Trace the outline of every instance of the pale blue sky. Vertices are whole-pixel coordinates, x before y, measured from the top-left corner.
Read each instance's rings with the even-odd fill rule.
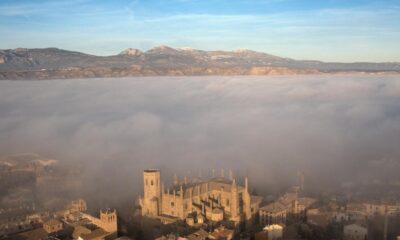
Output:
[[[156,45],[166,44],[175,47],[190,47],[208,50],[231,50],[239,48],[247,48],[286,57],[301,59],[313,59],[329,61],[400,61],[400,1],[342,0],[255,0],[251,1],[239,0],[175,0],[171,1],[161,0],[117,0],[113,1],[99,0],[38,0],[34,1],[18,0],[0,0],[0,49],[23,47],[34,48],[55,47],[100,55],[113,55],[128,47],[146,50]]]

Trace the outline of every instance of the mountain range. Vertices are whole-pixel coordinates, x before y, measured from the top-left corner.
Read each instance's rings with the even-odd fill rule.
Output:
[[[396,62],[374,63],[365,62],[343,63],[291,59],[245,49],[241,49],[233,51],[206,51],[189,48],[174,48],[162,45],[143,52],[137,49],[129,48],[117,55],[109,56],[98,56],[55,48],[31,49],[23,48],[0,50],[0,79],[41,79],[64,78],[105,77],[151,76],[210,75],[257,75],[280,74],[316,74],[350,72],[375,73],[400,73],[400,63]]]

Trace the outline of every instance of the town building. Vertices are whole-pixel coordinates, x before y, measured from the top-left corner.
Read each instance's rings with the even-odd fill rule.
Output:
[[[286,223],[287,211],[287,206],[284,205],[278,201],[274,201],[274,202],[260,208],[260,212],[259,215],[260,219],[260,223],[263,225],[276,224],[284,224]]]
[[[217,240],[221,239],[225,240],[229,240],[233,239],[234,234],[234,230],[223,227],[225,226],[221,226],[215,229],[214,230],[214,231],[209,234],[208,238],[213,240]]]
[[[78,199],[76,200],[71,201],[71,203],[66,208],[72,212],[83,212],[87,211],[87,208],[86,201],[82,199]]]
[[[63,223],[60,221],[55,219],[51,219],[47,221],[43,224],[43,229],[48,233],[54,233],[62,230],[63,228]]]
[[[400,215],[400,204],[396,203],[392,203],[386,202],[388,203],[363,203],[364,208],[367,216],[380,215],[382,216],[388,214],[386,215],[393,216]]]
[[[367,228],[358,224],[347,224],[349,225],[345,225],[343,231],[343,236],[344,240],[366,240],[367,238],[368,232]]]
[[[209,232],[201,228],[196,231],[185,236],[179,236],[176,234],[171,233],[157,238],[154,240],[229,240],[233,239],[234,235],[234,230],[223,227],[225,226],[221,226],[211,231],[213,232]]]
[[[209,236],[209,233],[203,229],[199,229],[199,230],[183,238],[184,237],[180,238],[176,238],[179,240],[207,240]]]
[[[334,218],[333,215],[336,212],[319,211],[321,210],[317,208],[312,208],[314,209],[308,209],[306,214],[307,218],[307,223],[308,223],[315,226],[319,226],[324,228],[333,221]]]
[[[86,213],[79,212],[75,212],[68,216],[66,223],[74,228],[73,235],[80,237],[83,239],[92,239],[96,236],[96,239],[112,239],[116,238],[118,234],[117,221],[117,214],[116,210],[108,209],[100,210],[100,217],[98,218]]]
[[[259,209],[259,214],[260,224],[262,225],[281,224],[285,224],[288,216],[293,216],[299,218],[304,217],[306,213],[307,208],[309,208],[312,204],[316,202],[316,200],[312,198],[304,197],[299,197],[297,190],[288,192],[273,202],[268,204],[264,206]]]
[[[255,239],[258,240],[278,240],[283,238],[283,231],[284,227],[282,225],[276,224],[272,224],[264,227],[262,231],[255,234]]]
[[[36,222],[35,226],[17,233],[9,235],[11,239],[39,240],[42,239],[76,239],[85,240],[100,239],[109,240],[117,238],[118,234],[117,223],[117,211],[109,209],[101,210],[99,218],[93,216],[85,212],[86,210],[86,201],[79,199],[73,201],[63,209],[51,213],[31,214],[26,218]]]

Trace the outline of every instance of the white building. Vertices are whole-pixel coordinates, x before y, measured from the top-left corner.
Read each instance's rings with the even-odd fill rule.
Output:
[[[266,232],[267,232],[267,239],[270,240],[275,240],[282,239],[283,233],[283,227],[280,225],[276,224],[272,224],[272,225],[265,226],[263,230]]]
[[[332,215],[332,221],[334,222],[338,222],[336,223],[348,221],[350,220],[350,217],[348,213],[344,212],[333,212]]]
[[[358,224],[350,224],[345,226],[344,227],[344,239],[347,240],[366,240],[367,238],[368,232],[367,228]]]
[[[396,203],[364,203],[365,211],[368,216],[379,215],[383,215],[387,214],[390,216],[395,216],[400,214],[400,204]]]

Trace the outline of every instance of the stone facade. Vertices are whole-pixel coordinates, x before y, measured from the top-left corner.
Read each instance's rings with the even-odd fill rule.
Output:
[[[298,197],[298,192],[288,192],[275,201],[267,205],[260,208],[259,213],[260,222],[262,225],[279,224],[285,224],[287,219],[289,215],[300,218],[304,217],[306,213],[306,209],[310,207],[316,200],[311,198],[303,197]]]
[[[82,199],[79,199],[71,201],[70,205],[69,206],[70,211],[73,212],[85,212],[87,209],[86,201]]]
[[[117,229],[117,213],[115,209],[106,209],[104,210],[100,210],[100,218],[97,218],[92,216],[88,214],[82,214],[83,218],[89,219],[93,224],[109,233],[109,235],[113,236],[117,236],[118,227]]]
[[[205,218],[210,221],[219,221],[223,218],[238,223],[243,220],[250,220],[258,212],[262,197],[252,196],[249,193],[247,177],[245,180],[245,186],[239,186],[231,175],[229,179],[221,177],[204,180],[199,179],[191,181],[186,178],[180,183],[175,175],[172,188],[165,191],[164,185],[160,182],[160,171],[156,169],[144,170],[144,196],[139,198],[139,203],[142,209],[142,216],[154,217],[162,219],[167,218],[172,218],[184,220],[190,216],[190,223],[194,215],[201,221]]]
[[[343,239],[346,240],[365,240],[367,239],[368,231],[366,227],[356,224],[351,224],[344,226],[343,233]]]
[[[63,229],[63,224],[62,222],[55,219],[51,219],[47,221],[43,224],[43,229],[48,233],[52,233],[57,232]]]

